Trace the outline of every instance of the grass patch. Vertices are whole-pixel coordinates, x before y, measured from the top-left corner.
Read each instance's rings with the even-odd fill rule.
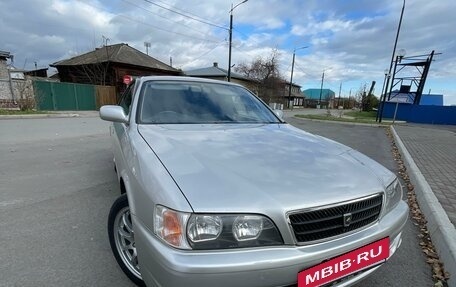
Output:
[[[373,118],[374,119],[366,118],[353,118],[355,119],[347,118],[341,118],[332,116],[324,115],[296,115],[295,117],[303,118],[320,120],[335,121],[340,122],[357,123],[376,124],[375,118],[375,114]]]
[[[46,111],[26,110],[25,111],[19,110],[14,110],[4,109],[0,109],[0,115],[20,115],[37,114],[46,114],[50,113]]]
[[[375,120],[377,113],[376,111],[346,111],[348,112],[344,112],[344,115],[356,118],[357,119],[373,119]]]

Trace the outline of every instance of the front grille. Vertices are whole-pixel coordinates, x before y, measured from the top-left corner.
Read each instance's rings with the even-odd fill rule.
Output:
[[[344,204],[305,212],[294,213],[289,215],[290,222],[296,239],[298,243],[303,243],[311,241],[315,241],[343,234],[360,228],[375,222],[378,218],[381,212],[383,199],[381,194],[375,196]],[[351,216],[351,220],[348,225],[347,218]]]

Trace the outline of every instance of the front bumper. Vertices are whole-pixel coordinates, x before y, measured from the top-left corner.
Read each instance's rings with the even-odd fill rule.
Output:
[[[385,237],[390,237],[390,257],[401,244],[401,232],[408,218],[408,205],[401,200],[397,207],[386,215],[377,223],[367,228],[348,236],[321,243],[305,246],[286,246],[263,248],[237,249],[209,251],[187,251],[171,248],[162,242],[138,220],[134,217],[135,237],[139,255],[140,269],[143,278],[148,286],[178,287],[183,286],[189,287],[214,286],[220,287],[231,286],[265,287],[286,286],[296,284],[298,272],[330,258],[338,256]],[[373,268],[350,278],[340,284],[340,286],[349,286],[361,280],[377,268]]]

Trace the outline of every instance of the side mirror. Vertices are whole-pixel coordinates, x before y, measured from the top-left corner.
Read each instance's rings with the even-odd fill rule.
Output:
[[[100,118],[107,121],[123,123],[128,123],[128,118],[124,111],[123,107],[112,105],[106,105],[101,107],[99,112],[100,116]]]
[[[276,115],[282,120],[283,120],[283,116],[284,116],[283,110],[273,109],[275,110],[273,110]]]

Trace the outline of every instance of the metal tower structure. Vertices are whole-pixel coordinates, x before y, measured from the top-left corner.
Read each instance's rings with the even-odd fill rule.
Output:
[[[419,105],[431,64],[435,55],[441,54],[433,51],[429,54],[405,57],[403,56],[397,56],[394,66],[391,84],[388,91],[384,92],[388,96],[388,101],[400,96],[401,97],[395,100],[403,102],[410,103],[415,105]]]

